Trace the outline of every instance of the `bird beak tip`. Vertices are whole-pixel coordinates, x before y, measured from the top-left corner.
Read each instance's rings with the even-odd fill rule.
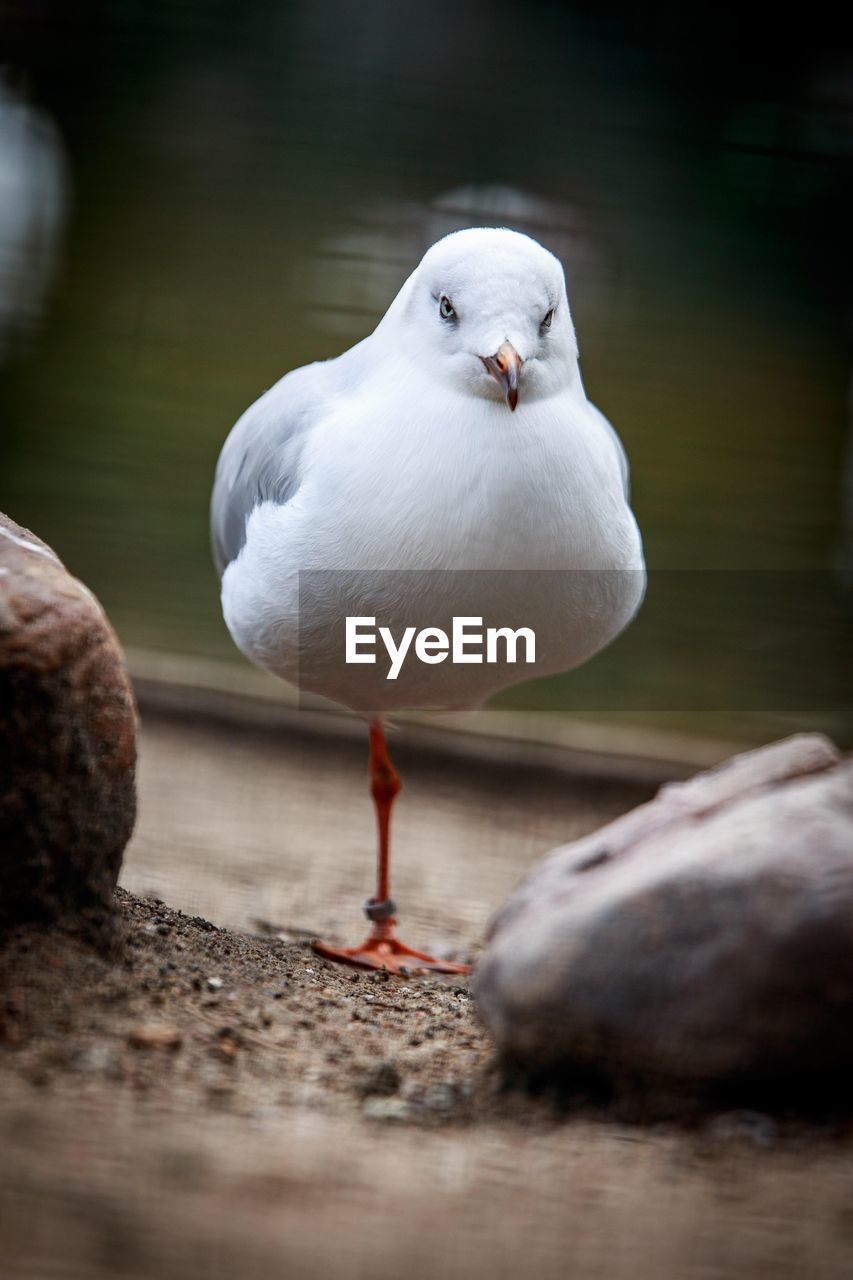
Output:
[[[515,411],[518,401],[518,382],[522,361],[512,344],[505,342],[494,356],[486,357],[481,357],[482,362],[488,372],[498,383],[504,393],[505,399],[511,411]]]

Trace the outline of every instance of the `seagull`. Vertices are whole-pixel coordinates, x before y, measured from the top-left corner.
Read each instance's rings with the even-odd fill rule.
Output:
[[[250,661],[304,690],[331,698],[363,716],[369,725],[369,782],[378,825],[376,890],[363,906],[371,927],[365,942],[353,947],[312,944],[326,959],[403,974],[466,973],[468,966],[443,961],[406,945],[398,936],[389,875],[389,817],[401,784],[384,739],[387,716],[404,709],[458,710],[476,707],[499,689],[530,677],[530,667],[468,658],[438,660],[436,620],[498,618],[525,625],[536,637],[536,676],[575,668],[605,646],[632,620],[646,591],[642,540],[630,505],[628,461],[614,428],[586,397],[579,370],[577,344],[561,263],[535,240],[511,229],[474,227],[452,233],[432,246],[399,291],[373,333],[337,357],[288,372],[246,411],[228,435],[218,460],[211,502],[212,548],[221,581],[222,614],[235,644]],[[368,635],[357,660],[344,661],[345,619],[381,624],[397,646],[415,618],[432,624],[424,646],[390,680]]]

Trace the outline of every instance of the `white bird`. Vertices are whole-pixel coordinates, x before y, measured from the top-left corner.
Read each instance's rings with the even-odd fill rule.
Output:
[[[355,949],[314,945],[326,957],[397,972],[465,971],[408,948],[396,935],[388,873],[390,808],[400,784],[385,745],[382,717],[404,708],[468,708],[531,674],[519,665],[407,659],[393,681],[382,664],[345,663],[343,636],[346,617],[371,617],[397,639],[413,621],[439,629],[457,614],[525,626],[536,634],[536,675],[572,669],[593,655],[627,626],[643,599],[645,576],[641,537],[630,507],[626,457],[614,429],[585,396],[562,267],[557,259],[531,238],[506,229],[469,228],[432,245],[372,334],[341,356],[290,371],[245,412],[228,436],[219,458],[212,498],[212,537],[225,621],[237,646],[251,661],[306,690],[325,695],[369,717],[370,779],[379,824],[377,892],[364,906],[373,930]]]

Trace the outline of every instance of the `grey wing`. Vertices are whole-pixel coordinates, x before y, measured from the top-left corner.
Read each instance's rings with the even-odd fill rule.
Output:
[[[295,495],[301,482],[302,459],[307,435],[320,416],[326,400],[322,364],[317,363],[292,371],[271,388],[242,415],[228,436],[219,457],[211,500],[211,539],[213,556],[219,576],[239,554],[246,540],[246,523],[255,507],[266,500],[285,504]]]
[[[606,430],[613,442],[621,472],[623,488],[626,501],[630,502],[630,471],[627,456],[623,445],[615,429],[602,412],[589,401],[590,407],[597,419]]]

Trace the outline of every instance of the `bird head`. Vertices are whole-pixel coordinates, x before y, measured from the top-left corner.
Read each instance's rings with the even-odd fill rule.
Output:
[[[473,228],[453,233],[431,246],[388,314],[401,322],[397,333],[410,356],[428,369],[431,378],[515,409],[518,404],[564,392],[577,377],[577,344],[567,298],[563,269],[556,258],[530,237],[507,229]]]

